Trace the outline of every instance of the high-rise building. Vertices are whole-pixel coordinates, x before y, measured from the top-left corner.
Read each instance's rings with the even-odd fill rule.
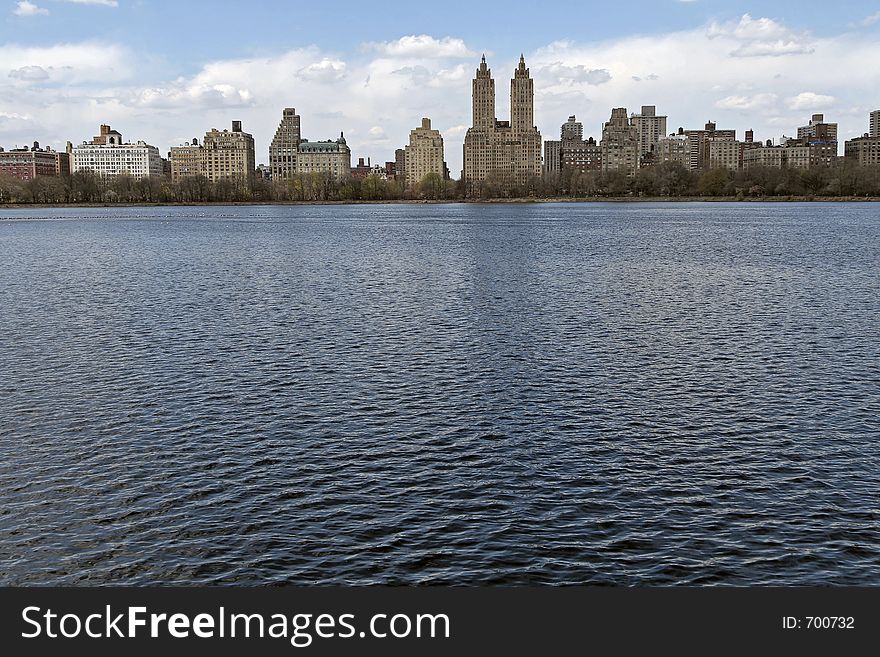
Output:
[[[679,133],[687,136],[689,143],[689,168],[694,170],[710,168],[709,155],[709,141],[736,141],[736,130],[718,130],[715,123],[711,121],[706,123],[703,130],[679,130]]]
[[[221,130],[213,129],[206,133],[203,143],[204,147],[204,174],[210,181],[215,182],[221,180],[246,180],[254,178],[256,166],[254,140],[252,135],[243,131],[241,121],[232,121],[232,130]]]
[[[631,123],[636,129],[639,140],[640,159],[653,153],[656,148],[658,140],[666,135],[667,125],[667,117],[656,115],[656,106],[641,106],[641,114],[632,114],[631,119]]]
[[[142,141],[134,143],[124,143],[121,133],[111,129],[109,125],[101,125],[100,134],[91,141],[71,148],[71,172],[90,171],[104,177],[113,177],[121,175],[129,175],[135,178],[154,176],[162,176],[164,170],[159,149]]]
[[[880,137],[880,109],[875,111],[871,112],[870,116],[869,127],[869,137]]]
[[[396,179],[404,181],[406,180],[406,153],[405,148],[395,149],[395,175]]]
[[[548,140],[544,142],[544,175],[550,177],[561,174],[566,170],[570,170],[584,172],[601,170],[601,148],[594,138],[583,140],[583,124],[572,114],[566,123],[562,124],[560,131],[560,140]]]
[[[272,180],[287,180],[293,177],[296,172],[296,164],[297,150],[302,138],[301,133],[301,118],[296,112],[295,108],[284,108],[281,123],[277,129],[269,150],[269,164]]]
[[[809,123],[805,126],[799,127],[797,133],[798,140],[807,140],[810,144],[821,143],[826,144],[837,143],[838,127],[838,123],[826,123],[823,114],[813,114]]]
[[[630,121],[626,108],[614,108],[609,121],[603,125],[601,145],[601,166],[603,172],[612,171],[623,171],[629,175],[634,175],[639,167],[640,161],[640,139],[636,128]]]
[[[67,153],[55,151],[49,148],[42,149],[37,141],[32,148],[18,148],[7,151],[0,148],[0,175],[5,175],[23,181],[27,181],[39,177],[49,177],[68,176],[70,172],[69,157]]]
[[[851,162],[863,166],[880,166],[880,135],[873,136],[866,134],[862,137],[851,140],[845,141],[845,158],[847,162]]]
[[[505,186],[523,184],[536,177],[541,175],[541,136],[534,124],[534,83],[522,56],[511,83],[510,100],[510,121],[499,121],[495,116],[495,85],[484,56],[472,84],[473,122],[465,137],[464,148],[464,177],[467,184],[471,187],[492,178]]]
[[[342,133],[339,139],[313,142],[306,140],[301,141],[297,153],[296,170],[297,174],[327,173],[335,180],[341,180],[351,175],[351,152]]]
[[[411,131],[409,143],[405,148],[406,174],[406,186],[412,187],[418,184],[429,174],[436,173],[442,180],[445,174],[444,151],[443,139],[439,131],[431,127],[431,120],[427,118],[422,118],[421,126]]]
[[[205,175],[205,160],[203,147],[199,145],[198,140],[194,138],[191,143],[171,148],[170,152],[171,172],[171,179],[176,182],[185,177]]]
[[[680,129],[679,133],[660,138],[657,143],[653,160],[654,164],[659,164],[665,162],[674,162],[680,164],[686,168],[690,168],[690,139]]]

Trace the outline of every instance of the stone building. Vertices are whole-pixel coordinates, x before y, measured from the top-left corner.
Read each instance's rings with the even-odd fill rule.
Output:
[[[75,173],[81,171],[90,171],[102,177],[113,177],[121,175],[129,175],[135,178],[162,176],[164,171],[159,149],[142,141],[134,143],[125,143],[120,133],[103,124],[99,135],[92,140],[71,148],[71,171]]]
[[[525,184],[541,175],[541,136],[534,124],[534,84],[522,55],[511,82],[510,101],[510,121],[499,121],[495,116],[495,85],[484,56],[472,84],[473,122],[466,135],[464,143],[464,180],[470,188],[489,179],[495,180],[506,187]]]
[[[194,138],[191,143],[171,148],[170,152],[171,172],[171,179],[176,182],[185,177],[205,175],[205,164],[204,151],[203,147],[199,145],[198,140]]]
[[[341,180],[351,175],[351,152],[342,133],[339,139],[313,142],[302,140],[299,146],[297,154],[296,170],[298,174],[323,173],[329,173],[334,180]]]
[[[709,143],[719,141],[736,142],[736,130],[718,130],[715,123],[710,121],[706,123],[703,130],[679,130],[680,134],[686,135],[689,142],[689,168],[693,170],[706,169],[710,167],[709,156]]]
[[[690,139],[681,131],[677,134],[673,134],[659,139],[656,146],[653,160],[654,164],[659,164],[665,162],[674,162],[680,164],[686,168],[690,168]]]
[[[788,139],[783,145],[773,146],[768,142],[768,146],[746,149],[743,154],[743,168],[747,170],[758,167],[785,168],[807,170],[816,168],[833,166],[837,161],[837,143],[811,143],[806,139]]]
[[[626,108],[614,108],[610,120],[603,125],[601,145],[601,167],[603,172],[614,171],[622,171],[629,175],[635,175],[640,163],[640,144],[639,137],[636,127],[630,122]]]
[[[301,134],[301,118],[296,112],[295,108],[284,108],[281,122],[278,127],[269,149],[269,164],[272,180],[289,180],[295,175],[296,171],[297,150],[302,139]]]
[[[204,175],[212,182],[223,180],[246,180],[254,178],[256,166],[254,140],[251,134],[243,132],[241,121],[232,121],[232,131],[213,129],[206,133],[203,143],[204,147]]]
[[[433,173],[438,175],[442,180],[445,176],[444,145],[441,133],[431,127],[431,119],[422,117],[421,126],[410,132],[409,144],[405,148],[405,179],[407,187],[413,187],[417,185],[429,174]]]
[[[880,166],[880,135],[872,136],[866,133],[863,137],[845,141],[845,160],[850,163],[856,164],[862,166]]]
[[[560,127],[560,140],[549,140],[544,142],[544,176],[549,177],[558,176],[567,170],[584,172],[601,170],[601,147],[591,136],[588,140],[583,140],[583,124],[573,115]]]
[[[655,150],[659,139],[666,135],[667,127],[667,116],[656,115],[656,106],[641,106],[641,114],[632,114],[631,119],[631,123],[636,129],[639,141],[639,153],[641,159],[651,155]]]
[[[868,133],[870,137],[880,137],[880,110],[877,110],[870,113],[869,126],[869,133]]]
[[[823,114],[814,114],[807,126],[798,127],[797,136],[798,140],[805,140],[811,143],[837,143],[838,127],[838,123],[826,123]]]

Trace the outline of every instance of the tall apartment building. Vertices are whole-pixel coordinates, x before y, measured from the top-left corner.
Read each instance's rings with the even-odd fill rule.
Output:
[[[13,149],[9,151],[0,148],[0,175],[9,176],[25,182],[40,177],[57,177],[70,175],[69,155],[65,152],[59,152],[48,148],[42,149],[37,141],[32,148]]]
[[[254,178],[256,166],[254,140],[252,135],[243,131],[241,121],[232,121],[232,129],[219,131],[215,128],[206,133],[203,143],[204,149],[204,175],[212,182],[223,180],[246,180]]]
[[[862,137],[851,140],[845,141],[845,161],[856,164],[862,166],[880,166],[880,135],[873,136],[866,134]]]
[[[660,138],[657,143],[653,160],[654,164],[659,164],[665,162],[674,162],[680,164],[686,168],[690,168],[690,141],[687,135],[683,134],[683,129],[679,133]]]
[[[626,108],[614,108],[609,121],[604,124],[601,143],[601,166],[603,172],[619,170],[625,172],[629,175],[634,175],[640,166],[640,142],[637,128],[630,122]]]
[[[185,177],[205,175],[205,165],[204,148],[198,144],[198,140],[194,138],[191,143],[171,148],[170,152],[171,172],[171,179],[176,182]]]
[[[445,175],[444,152],[444,143],[440,132],[431,127],[431,119],[422,117],[421,126],[410,132],[409,144],[405,148],[406,171],[405,175],[406,185],[412,187],[420,183],[427,174],[435,173],[443,179]]]
[[[829,167],[835,164],[837,160],[837,143],[810,143],[809,138],[803,139],[789,139],[781,146],[771,146],[769,141],[767,146],[748,149],[743,152],[743,168],[747,170],[757,167],[786,168],[806,170],[822,167]]]
[[[809,123],[805,126],[799,127],[797,133],[798,140],[806,140],[810,143],[837,143],[838,127],[838,123],[826,123],[823,114],[813,114]]]
[[[870,116],[869,125],[869,137],[880,137],[880,109],[875,111],[871,112]]]
[[[656,148],[658,140],[666,135],[667,125],[667,117],[656,115],[656,106],[641,106],[641,114],[632,114],[631,119],[632,124],[636,129],[638,135],[639,141],[640,158],[650,155]]]
[[[406,181],[406,153],[405,148],[395,149],[395,175],[396,179]]]
[[[296,166],[297,150],[302,139],[301,134],[301,118],[296,112],[295,108],[284,108],[281,122],[277,129],[269,150],[269,164],[272,180],[289,180],[296,174]]]
[[[708,168],[725,168],[734,172],[744,169],[744,155],[746,151],[761,147],[760,143],[754,143],[754,134],[753,130],[747,130],[745,141],[731,140],[725,137],[719,138],[711,137],[707,138],[708,158]]]
[[[686,135],[689,142],[689,168],[693,170],[706,169],[710,167],[709,158],[709,146],[710,140],[715,141],[736,141],[736,130],[718,130],[715,123],[710,121],[705,124],[704,129],[700,130],[679,130],[680,134]]]
[[[534,83],[522,56],[511,80],[510,103],[510,121],[499,121],[495,116],[495,85],[484,56],[472,84],[473,122],[466,135],[463,148],[464,162],[464,179],[470,186],[482,182],[491,176],[508,185],[522,184],[541,174],[541,136],[534,124]]]
[[[342,133],[339,139],[313,142],[302,140],[298,148],[296,164],[296,172],[300,174],[321,173],[329,173],[334,180],[341,180],[351,175],[351,152]]]
[[[125,143],[121,134],[106,125],[101,125],[100,134],[90,142],[85,142],[71,149],[71,171],[74,173],[82,171],[90,171],[102,177],[113,177],[125,174],[137,178],[163,175],[163,165],[160,153],[157,148],[142,141],[134,143]]]
[[[583,140],[583,124],[572,114],[566,123],[562,124],[560,131],[560,140],[548,140],[544,142],[544,175],[550,177],[556,176],[567,170],[584,172],[601,170],[601,147],[591,136],[588,140]]]

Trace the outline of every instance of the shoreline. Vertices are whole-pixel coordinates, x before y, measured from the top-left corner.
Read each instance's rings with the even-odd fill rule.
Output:
[[[595,203],[639,204],[644,203],[880,203],[880,197],[855,197],[851,196],[831,197],[799,196],[781,196],[777,197],[595,197],[580,198],[560,197],[536,198],[456,199],[421,200],[409,199],[299,201],[219,201],[173,202],[101,203],[1,203],[0,210],[9,209],[96,208],[131,207],[211,207],[234,206],[248,207],[273,206],[395,205],[506,204]]]

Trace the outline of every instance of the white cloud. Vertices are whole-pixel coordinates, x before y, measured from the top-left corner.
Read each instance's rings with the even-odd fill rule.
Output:
[[[825,109],[833,106],[836,100],[833,96],[827,95],[817,94],[813,92],[803,92],[793,97],[788,99],[788,105],[791,110],[812,110]]]
[[[321,61],[310,64],[300,69],[297,73],[297,77],[307,80],[326,82],[333,82],[338,81],[345,77],[346,71],[346,62],[337,59],[323,58]]]
[[[850,24],[850,26],[855,28],[860,27],[869,27],[874,25],[880,22],[880,11],[879,11],[871,15],[867,16],[861,20]]]
[[[48,9],[42,8],[27,0],[22,0],[17,3],[16,7],[13,11],[14,15],[25,17],[41,15],[47,15],[50,13]]]
[[[444,37],[439,40],[427,34],[402,36],[399,40],[384,42],[375,42],[364,44],[365,49],[376,51],[386,56],[395,57],[451,58],[459,58],[474,57],[475,53],[467,47],[464,41],[460,38]]]
[[[750,96],[744,95],[734,95],[728,96],[717,101],[714,105],[716,108],[736,110],[752,110],[761,109],[773,106],[777,99],[776,94],[770,93],[761,93]]]
[[[602,68],[596,69],[592,69],[582,65],[569,66],[559,62],[555,62],[541,67],[534,73],[536,78],[541,77],[552,78],[557,82],[584,83],[590,85],[599,85],[607,82],[611,80],[611,75],[607,69]]]
[[[8,77],[21,80],[30,81],[41,81],[49,79],[49,72],[41,66],[25,66],[12,70],[8,73]]]
[[[713,21],[706,32],[710,39],[722,38],[732,40],[738,45],[729,53],[737,57],[752,57],[796,55],[809,54],[815,51],[811,37],[808,33],[799,33],[790,29],[783,24],[771,18],[753,18],[748,14],[744,14],[738,22],[719,23]]]

